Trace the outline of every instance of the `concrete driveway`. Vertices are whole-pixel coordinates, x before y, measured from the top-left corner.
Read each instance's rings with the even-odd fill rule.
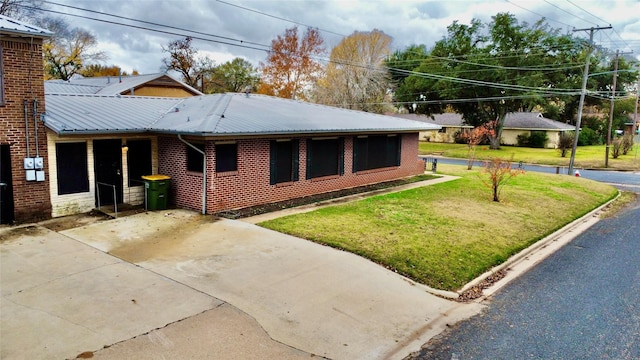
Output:
[[[150,212],[60,232],[69,237],[171,280],[186,291],[193,292],[195,299],[207,295],[229,304],[256,320],[273,340],[304,352],[334,359],[404,358],[445,326],[480,310],[481,304],[461,304],[432,295],[425,288],[358,256],[262,228],[245,222],[214,218],[183,210],[171,210],[163,212]],[[175,295],[186,300],[190,294]],[[131,348],[119,354],[131,354]]]

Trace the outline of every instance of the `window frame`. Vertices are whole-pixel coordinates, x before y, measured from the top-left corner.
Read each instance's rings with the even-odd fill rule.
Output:
[[[87,144],[86,140],[81,142],[59,142],[55,144],[56,148],[57,190],[58,195],[65,195],[81,193],[86,193],[90,192]]]
[[[230,143],[215,143],[215,169],[216,173],[233,172],[238,171],[238,145],[236,142]]]
[[[354,137],[353,144],[353,173],[384,168],[400,166],[401,161],[402,138],[401,134],[387,134],[383,135],[366,135]],[[385,149],[381,154],[374,151],[380,149]]]
[[[186,151],[186,168],[188,172],[203,173],[204,169],[203,167],[204,155],[200,153],[185,143]],[[205,145],[202,141],[201,143],[190,143],[194,146],[204,152],[205,150]]]
[[[270,141],[270,185],[299,181],[299,140],[295,139],[291,140],[287,139],[288,140],[274,140]],[[285,163],[291,166],[286,169],[290,169],[288,178],[283,177],[279,165]],[[290,153],[286,154],[281,153],[285,148],[285,144],[289,145],[288,149]]]
[[[307,139],[306,170],[306,179],[320,178],[330,176],[339,176],[344,175],[344,137],[332,137],[330,138],[313,138]],[[324,169],[318,167],[323,165],[321,164],[329,164],[336,165],[335,171],[333,171],[333,165],[330,173],[327,165]],[[329,154],[328,150],[335,151],[336,158],[331,158],[326,154]],[[331,150],[327,148],[331,146]]]

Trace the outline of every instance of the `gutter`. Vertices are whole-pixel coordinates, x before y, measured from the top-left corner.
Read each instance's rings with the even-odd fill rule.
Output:
[[[203,155],[203,177],[202,200],[202,214],[206,216],[206,200],[207,178],[207,165],[206,154],[192,144],[188,142],[182,138],[181,134],[178,134],[178,139],[185,144],[193,149],[199,153]]]

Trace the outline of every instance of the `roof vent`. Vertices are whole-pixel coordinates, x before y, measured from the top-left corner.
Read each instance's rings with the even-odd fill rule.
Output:
[[[175,112],[179,112],[180,111],[178,107],[177,106],[174,110]]]

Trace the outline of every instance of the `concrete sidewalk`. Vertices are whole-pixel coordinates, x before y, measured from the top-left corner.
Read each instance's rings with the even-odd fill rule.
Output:
[[[66,231],[62,233],[190,288],[224,301],[255,319],[274,341],[308,353],[334,359],[402,358],[415,350],[449,323],[454,323],[479,311],[480,304],[462,304],[437,297],[427,292],[425,288],[358,256],[238,221],[216,219],[187,211],[171,210],[137,215]],[[128,354],[138,346],[124,344],[122,352],[115,353],[113,359]],[[111,352],[116,350],[110,349],[96,353]]]

